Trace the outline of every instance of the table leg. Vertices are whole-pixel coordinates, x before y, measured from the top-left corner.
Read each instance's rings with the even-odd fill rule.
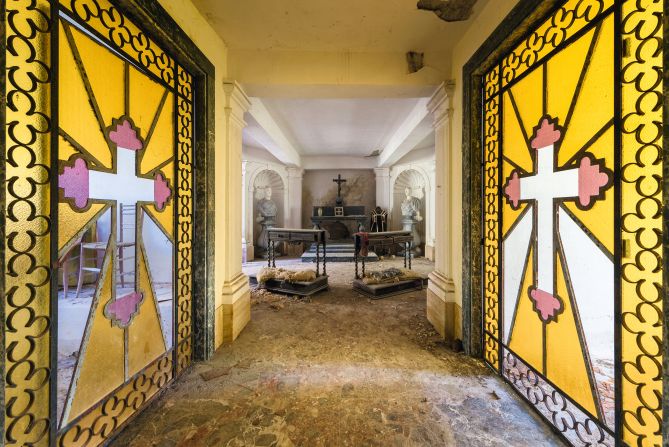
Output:
[[[327,277],[326,268],[327,253],[326,246],[326,242],[324,239],[323,244],[323,275]]]
[[[276,252],[275,243],[276,245],[275,241],[272,241],[271,245],[272,249],[272,267],[274,268],[276,267],[275,258]]]
[[[358,254],[357,250],[354,249],[354,255],[355,273],[355,279],[360,279],[358,269]]]
[[[409,247],[408,243],[405,242],[404,247],[404,252],[405,250],[404,257],[404,268],[407,268],[407,261],[408,245]]]
[[[318,242],[316,245],[316,275],[317,277],[320,276],[320,245]]]
[[[408,257],[408,267],[410,271],[412,268],[412,262],[411,255],[411,251],[409,250],[407,255]],[[408,246],[411,247],[411,244]]]

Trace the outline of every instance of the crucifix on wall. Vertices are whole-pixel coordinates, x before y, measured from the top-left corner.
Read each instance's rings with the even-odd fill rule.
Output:
[[[342,183],[344,183],[348,181],[346,180],[341,178],[341,174],[338,174],[338,177],[335,179],[333,179],[333,182],[337,183],[338,187],[337,194],[336,203],[338,206],[342,206],[343,200],[341,196],[341,191]]]

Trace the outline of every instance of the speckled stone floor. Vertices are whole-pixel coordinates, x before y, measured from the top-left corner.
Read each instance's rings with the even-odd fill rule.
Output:
[[[253,291],[252,320],[236,341],[221,348],[210,362],[197,364],[117,438],[113,446],[310,446],[486,446],[533,447],[563,445],[559,440],[505,384],[478,361],[455,352],[441,342],[425,318],[425,292],[415,292],[373,302],[350,290],[353,268],[351,264],[328,264],[331,290],[306,300]],[[426,260],[416,260],[415,268],[426,273],[433,267]],[[283,261],[282,266],[305,268],[304,264]],[[251,264],[245,271],[257,270],[261,264]],[[384,266],[399,264],[399,260],[383,262]]]

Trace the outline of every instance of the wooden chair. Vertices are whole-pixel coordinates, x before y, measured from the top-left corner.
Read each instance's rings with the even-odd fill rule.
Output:
[[[79,259],[81,254],[80,242],[76,243],[59,259],[57,264],[61,271],[62,275],[62,281],[64,296],[64,298],[67,298],[69,290],[69,284],[70,276],[77,274],[76,269],[70,271],[70,264],[75,263],[79,263]]]
[[[126,280],[125,277],[129,275],[134,275],[135,271],[134,264],[135,253],[133,248],[130,254],[127,254],[127,249],[135,246],[135,240],[134,235],[131,239],[128,235],[129,231],[135,232],[135,206],[119,204],[118,237],[116,244],[117,276],[117,283],[121,283],[121,287],[125,287]],[[99,276],[102,267],[99,267],[101,256],[106,250],[107,246],[107,242],[100,242],[99,232],[96,225],[91,231],[96,234],[92,241],[85,241],[85,236],[80,243],[79,268],[76,297],[79,296],[84,280],[86,273],[90,272]],[[132,268],[126,270],[127,262],[133,259]],[[92,252],[92,256],[86,255]]]

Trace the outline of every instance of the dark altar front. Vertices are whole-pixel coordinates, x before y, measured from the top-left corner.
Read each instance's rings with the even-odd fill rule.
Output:
[[[328,262],[352,262],[355,256],[352,235],[361,231],[365,231],[365,227],[370,217],[366,215],[365,206],[357,205],[345,205],[342,195],[342,187],[347,181],[339,176],[332,181],[337,183],[337,194],[334,206],[313,206],[311,221],[314,229],[327,231],[328,247],[327,254],[324,255]],[[301,257],[302,262],[313,262],[318,260],[319,256],[316,244],[312,245]],[[365,258],[368,262],[378,261],[378,256],[373,252],[369,252]]]
[[[326,206],[313,207],[313,211],[311,221],[315,229],[324,229],[328,231],[331,240],[350,240],[352,234],[360,231],[364,231],[366,222],[369,218],[365,213],[365,206],[344,206],[340,207]],[[353,223],[353,228],[349,228],[346,224]]]

